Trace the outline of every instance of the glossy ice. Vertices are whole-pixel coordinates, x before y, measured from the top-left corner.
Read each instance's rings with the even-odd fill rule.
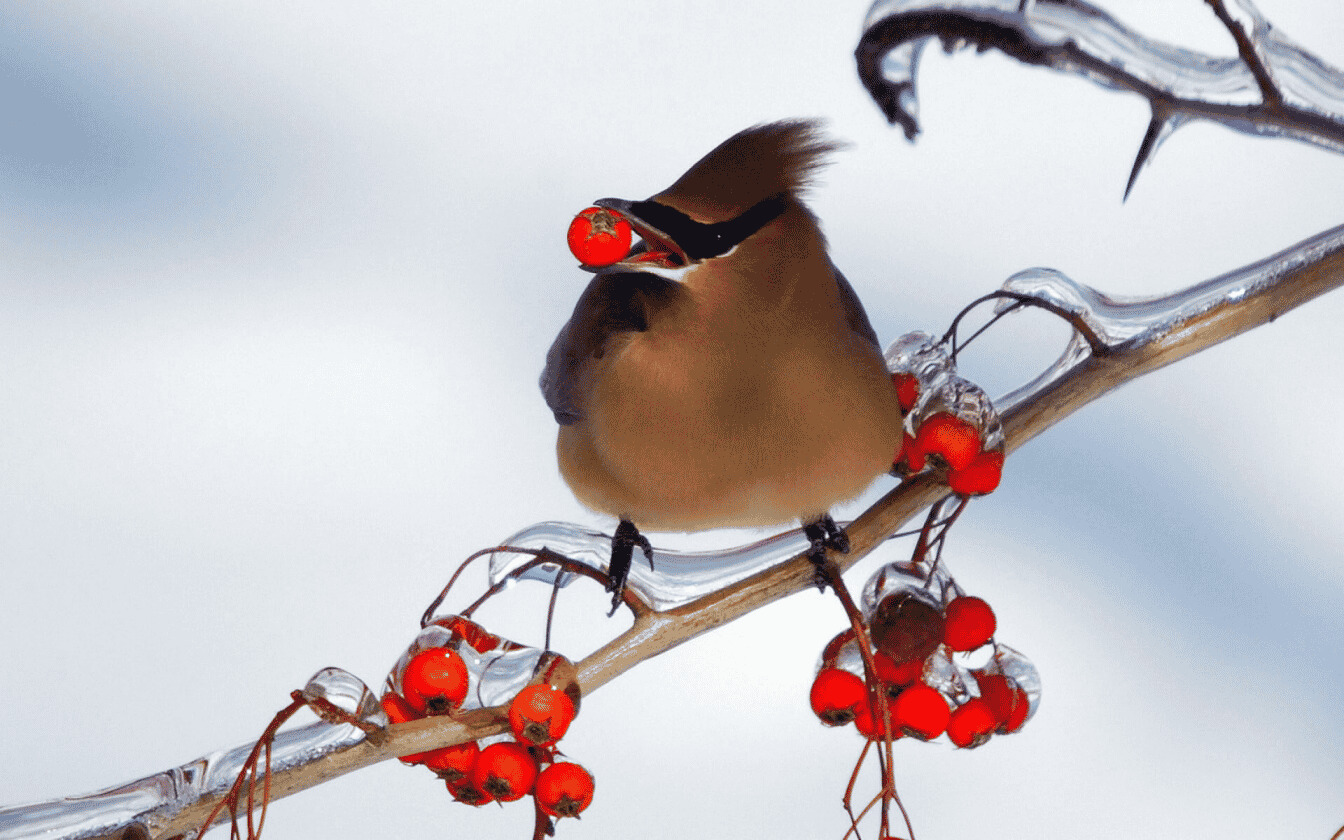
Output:
[[[705,552],[679,552],[655,548],[652,570],[638,550],[626,585],[656,610],[666,610],[681,606],[778,564],[806,549],[808,542],[799,530],[793,530],[749,544],[721,551]],[[579,525],[557,522],[544,522],[521,531],[505,540],[504,545],[534,549],[548,548],[590,568],[605,571],[610,555],[611,536]],[[491,558],[490,579],[493,584],[502,581],[534,558],[527,553],[498,551]],[[560,575],[560,586],[566,585],[575,576],[561,573],[558,565],[548,564],[524,573],[519,577],[551,584]]]
[[[1153,122],[1139,164],[1150,157],[1160,140],[1193,117],[1215,121],[1235,130],[1252,134],[1290,137],[1344,152],[1344,77],[1270,24],[1249,0],[1229,0],[1230,11],[1284,102],[1275,120],[1252,112],[1265,98],[1254,72],[1236,55],[1212,56],[1144,37],[1096,6],[1077,0],[878,0],[869,9],[857,54],[861,79],[890,121],[901,124],[908,138],[918,134],[916,80],[919,58],[930,37],[939,37],[948,49],[969,46],[999,49],[1024,62],[1074,74],[1109,88],[1139,92],[1153,104]]]

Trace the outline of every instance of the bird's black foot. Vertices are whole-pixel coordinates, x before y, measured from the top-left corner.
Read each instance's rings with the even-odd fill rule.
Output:
[[[814,581],[820,591],[824,592],[828,582],[825,567],[827,562],[826,549],[832,549],[842,554],[848,553],[850,546],[847,534],[838,526],[830,515],[826,514],[817,520],[804,524],[803,530],[810,542],[808,557],[815,566]]]
[[[612,539],[611,557],[608,572],[607,591],[612,592],[613,597],[611,614],[614,614],[621,601],[633,560],[633,551],[636,546],[641,549],[649,563],[651,570],[653,566],[653,551],[650,541],[641,534],[633,523],[627,520],[621,520]]]

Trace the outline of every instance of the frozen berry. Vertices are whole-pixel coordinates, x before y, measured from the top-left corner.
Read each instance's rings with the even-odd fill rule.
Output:
[[[878,651],[874,656],[878,680],[888,687],[889,692],[893,696],[898,693],[899,687],[910,685],[922,676],[924,665],[924,659],[913,659],[899,664],[883,651]]]
[[[891,376],[892,382],[896,390],[899,402],[903,411],[908,412],[914,405],[918,398],[919,392],[919,386],[917,378],[912,373],[893,373]]]
[[[977,455],[963,468],[950,470],[947,476],[947,484],[953,492],[968,496],[989,494],[994,491],[1000,483],[1005,455],[999,451],[986,451]]]
[[[540,771],[535,784],[535,795],[537,803],[542,811],[553,817],[576,817],[591,803],[594,792],[594,779],[581,765],[568,762],[557,762]]]
[[[423,713],[433,715],[446,714],[458,706],[465,699],[468,688],[468,674],[466,666],[460,655],[448,648],[429,648],[418,653],[407,663],[401,678],[403,693],[410,706]]]
[[[565,692],[549,684],[541,683],[528,686],[521,690],[510,703],[508,714],[511,729],[519,741],[540,746],[549,746],[554,744],[564,735],[576,715],[574,703]]]
[[[979,698],[971,698],[951,713],[946,729],[949,740],[959,748],[974,748],[988,740],[999,725],[994,714],[987,703]]]
[[[997,723],[997,731],[1006,734],[1017,731],[1023,724],[1030,710],[1029,698],[1024,690],[1012,679],[1002,674],[973,671],[981,695],[991,710]]]
[[[388,691],[381,699],[381,704],[391,723],[398,724],[421,718],[421,714],[411,707],[404,697],[394,692]],[[421,752],[402,756],[398,759],[404,763],[410,765],[421,763],[429,753]]]
[[[982,599],[974,596],[958,596],[948,603],[945,609],[946,618],[943,642],[954,651],[969,651],[977,649],[992,638],[996,629],[996,618],[990,605]]]
[[[887,729],[878,719],[874,708],[866,697],[863,702],[856,711],[854,718],[855,727],[861,735],[870,740],[881,740]],[[889,700],[887,713],[889,720],[894,722],[895,716]],[[902,737],[902,733],[898,727],[891,730],[893,739]]]
[[[966,468],[981,450],[981,442],[978,431],[973,425],[947,412],[937,412],[926,418],[916,431],[916,448],[925,455],[937,455],[952,471]]]
[[[890,657],[893,662],[900,663],[926,659],[944,640],[944,619],[942,613],[933,605],[907,591],[896,591],[880,601],[870,621],[870,633],[875,647]]]
[[[891,711],[894,725],[905,733],[926,740],[934,739],[945,731],[950,717],[950,710],[944,697],[940,692],[922,683],[918,683],[902,691],[891,705]]]
[[[531,792],[538,774],[537,762],[526,747],[516,742],[497,742],[481,750],[467,778],[470,785],[501,801],[514,801]]]
[[[448,782],[459,781],[467,776],[481,751],[475,740],[464,743],[422,753],[422,763]]]
[[[867,691],[864,681],[856,675],[840,668],[828,667],[820,670],[814,679],[810,693],[810,700],[813,711],[828,726],[844,725],[853,720],[857,707],[866,700]]]

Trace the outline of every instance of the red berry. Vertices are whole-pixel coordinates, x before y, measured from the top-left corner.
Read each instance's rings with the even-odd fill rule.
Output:
[[[992,638],[996,629],[996,620],[993,610],[985,600],[974,596],[958,596],[948,603],[945,609],[946,620],[944,632],[944,643],[954,651],[970,651],[980,647]]]
[[[869,740],[881,740],[886,729],[878,720],[873,707],[866,697],[863,702],[856,711],[854,718],[854,724],[859,733]],[[890,700],[888,704],[888,719],[894,724],[896,719]],[[902,737],[902,733],[899,728],[894,728],[892,735],[893,739]]]
[[[403,723],[413,720],[419,719],[423,716],[412,708],[405,698],[398,694],[388,691],[381,699],[381,704],[391,723],[396,724]],[[406,755],[399,757],[400,762],[410,765],[421,763],[429,753],[421,752]]]
[[[947,484],[952,491],[966,496],[987,494],[994,491],[1000,483],[1005,454],[999,451],[985,451],[974,457],[966,467],[949,471],[947,478]]]
[[[581,765],[568,762],[558,762],[547,767],[538,774],[535,786],[536,801],[542,811],[553,817],[575,817],[591,804],[594,792],[594,779]]]
[[[981,698],[971,698],[951,713],[947,726],[948,739],[959,748],[974,748],[986,742],[998,726],[998,722],[989,705]]]
[[[886,653],[879,651],[874,656],[878,680],[889,687],[896,687],[909,685],[919,679],[923,672],[924,659],[912,659],[902,663],[898,663]]]
[[[467,778],[455,781],[447,781],[446,785],[449,792],[460,802],[477,807],[493,802],[495,797],[473,784]]]
[[[923,455],[938,455],[952,471],[966,468],[981,450],[980,435],[973,425],[947,412],[937,412],[925,419],[916,432],[916,447]]]
[[[903,663],[915,660],[923,661],[942,644],[944,635],[944,615],[938,608],[908,591],[896,591],[883,598],[878,604],[870,621],[870,635],[876,648],[890,657],[893,662]]]
[[[918,398],[919,392],[919,386],[917,378],[911,373],[893,373],[891,378],[896,390],[899,402],[903,411],[908,412],[914,405]]]
[[[395,724],[403,723],[413,720],[419,719],[424,716],[418,712],[399,694],[389,691],[382,696],[381,704],[390,721]]]
[[[933,739],[945,731],[950,717],[950,709],[942,694],[930,687],[920,682],[902,691],[891,706],[891,712],[894,725],[905,733],[926,740]]]
[[[468,776],[468,784],[501,801],[515,801],[531,791],[538,775],[537,762],[525,746],[515,742],[498,742],[481,750]]]
[[[898,455],[894,462],[898,465],[903,461],[905,469],[908,473],[917,473],[923,470],[926,464],[926,460],[923,452],[919,450],[916,439],[907,432],[903,436],[901,447],[898,451]]]
[[[811,687],[810,700],[813,711],[826,725],[837,726],[846,724],[853,720],[858,706],[866,701],[867,689],[863,680],[851,672],[836,667],[827,667],[818,672]]]
[[[467,776],[480,752],[478,744],[473,740],[462,744],[446,747],[421,754],[423,764],[448,782],[455,782]]]
[[[508,712],[511,729],[519,741],[539,746],[549,746],[555,744],[565,733],[576,714],[573,702],[565,692],[549,684],[541,683],[525,687],[511,701]]]
[[[989,707],[995,718],[998,732],[1006,734],[1014,732],[1022,726],[1030,709],[1029,699],[1025,691],[1019,687],[1015,681],[1002,674],[973,671],[982,698]]]
[[[423,713],[433,715],[446,714],[458,706],[465,699],[468,688],[468,674],[466,666],[460,655],[448,648],[430,648],[417,653],[407,664],[401,676],[403,693],[411,707]]]
[[[453,633],[455,638],[460,638],[479,653],[486,653],[499,647],[503,641],[497,636],[489,633],[476,623],[462,617],[455,617],[447,626]]]
[[[567,242],[572,254],[584,265],[597,267],[610,265],[619,262],[629,253],[632,240],[632,229],[630,223],[618,214],[604,208],[590,207],[580,212],[570,224],[567,235]]]

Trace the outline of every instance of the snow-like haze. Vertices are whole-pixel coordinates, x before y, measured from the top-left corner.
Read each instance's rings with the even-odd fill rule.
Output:
[[[554,423],[535,386],[546,349],[587,280],[563,245],[569,217],[598,196],[647,197],[728,135],[758,121],[818,115],[848,143],[811,195],[835,258],[862,296],[884,343],[911,329],[942,330],[959,307],[1022,268],[1044,264],[1117,295],[1166,291],[1239,267],[1344,220],[1344,158],[1287,141],[1258,140],[1196,123],[1168,141],[1125,204],[1119,198],[1148,115],[1143,101],[991,55],[926,53],[920,87],[923,134],[915,145],[886,125],[857,82],[851,56],[866,3],[488,3],[26,4],[0,14],[0,662],[0,804],[89,792],[251,740],[313,671],[336,664],[377,685],[458,559],[540,519],[613,525],[575,503],[553,466]],[[1230,343],[1133,383],[1054,428],[1010,459],[1002,488],[961,518],[946,558],[962,585],[996,605],[1001,639],[1031,656],[1043,674],[1043,707],[1021,734],[966,753],[941,744],[897,743],[897,779],[921,840],[980,836],[1048,838],[1320,838],[1344,825],[1344,528],[1344,457],[1336,427],[1344,409],[1343,296],[1338,291]],[[805,703],[816,655],[844,621],[835,599],[806,592],[648,662],[590,697],[563,747],[597,776],[596,801],[563,838],[836,837],[847,827],[840,802],[859,737],[819,726]],[[531,809],[458,806],[428,772],[386,762],[276,804],[269,838],[529,837]],[[963,372],[999,393],[1028,379],[1062,346],[1066,329],[1040,313],[1015,317],[963,357]],[[1225,55],[1234,49],[1203,2],[1127,0],[1109,8],[1142,31]],[[1262,11],[1284,31],[1338,66],[1344,10],[1308,0],[1263,0]],[[579,657],[626,620],[605,618],[602,595],[577,586],[560,601],[558,648]],[[521,588],[482,616],[522,641],[539,642],[544,597]],[[872,557],[851,575],[856,587],[880,560]]]

